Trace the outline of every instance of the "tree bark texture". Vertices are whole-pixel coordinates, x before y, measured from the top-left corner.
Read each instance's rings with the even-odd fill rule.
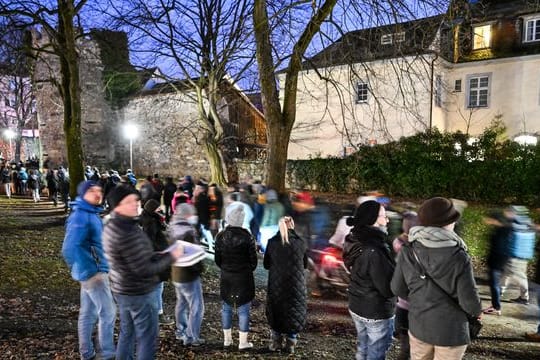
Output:
[[[326,0],[310,20],[293,48],[291,59],[287,68],[284,89],[283,108],[281,108],[275,73],[275,67],[272,55],[272,46],[266,0],[254,0],[254,30],[256,45],[256,56],[258,65],[262,99],[267,125],[268,151],[268,157],[266,165],[266,183],[268,187],[273,188],[282,194],[285,190],[285,182],[287,155],[288,146],[292,129],[295,122],[296,112],[296,101],[298,74],[302,67],[302,59],[307,48],[314,36],[319,30],[322,23],[332,12],[337,0]]]

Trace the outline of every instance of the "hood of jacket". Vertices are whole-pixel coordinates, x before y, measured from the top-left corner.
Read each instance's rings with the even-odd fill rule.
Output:
[[[453,231],[438,227],[422,226],[415,226],[410,229],[409,236],[409,242],[412,243],[416,241],[429,248],[441,248],[458,246],[467,251],[467,247],[464,241]]]

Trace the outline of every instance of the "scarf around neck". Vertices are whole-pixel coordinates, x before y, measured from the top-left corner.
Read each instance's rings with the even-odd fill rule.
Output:
[[[411,243],[417,241],[426,247],[431,248],[439,248],[459,246],[467,251],[467,247],[464,241],[454,232],[440,227],[422,226],[415,226],[410,229],[409,236],[409,242]]]

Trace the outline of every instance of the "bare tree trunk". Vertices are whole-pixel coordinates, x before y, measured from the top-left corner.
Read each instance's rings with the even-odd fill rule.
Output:
[[[311,40],[319,30],[322,23],[330,14],[337,0],[326,0],[310,20],[294,47],[290,62],[286,70],[286,78],[284,88],[284,96],[283,109],[281,109],[275,75],[275,67],[272,54],[272,46],[266,0],[255,0],[253,17],[255,29],[256,55],[258,64],[262,99],[267,125],[268,149],[268,159],[266,165],[266,184],[281,193],[285,192],[285,179],[288,144],[296,116],[296,99],[298,74],[301,69],[302,58]]]
[[[71,186],[70,189],[70,197],[75,198],[77,184],[84,180],[83,159],[83,153],[81,137],[81,92],[79,84],[79,61],[75,39],[75,30],[73,26],[73,18],[75,11],[72,0],[58,0],[59,12],[58,43],[60,47],[65,51],[60,57],[60,70],[63,93],[64,115],[64,130],[66,139],[67,153]]]
[[[223,168],[223,161],[221,157],[220,151],[217,143],[212,136],[207,136],[204,140],[204,147],[208,161],[209,160],[211,175],[210,183],[215,183],[221,186],[225,185],[226,181]]]

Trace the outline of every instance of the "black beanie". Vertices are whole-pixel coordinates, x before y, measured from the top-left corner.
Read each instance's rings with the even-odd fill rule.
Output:
[[[355,212],[354,218],[347,218],[347,225],[356,227],[367,226],[373,225],[377,220],[381,206],[379,202],[372,200],[364,202],[358,206]]]
[[[129,185],[119,184],[111,190],[107,197],[107,201],[111,210],[112,210],[126,197],[132,194],[134,194],[140,197],[139,193],[136,189]]]
[[[420,225],[425,226],[443,227],[456,221],[460,218],[460,213],[456,209],[451,201],[442,197],[434,197],[424,202],[418,210],[418,219]]]
[[[160,203],[156,200],[154,199],[149,199],[144,205],[144,210],[148,213],[153,213],[160,207]]]

